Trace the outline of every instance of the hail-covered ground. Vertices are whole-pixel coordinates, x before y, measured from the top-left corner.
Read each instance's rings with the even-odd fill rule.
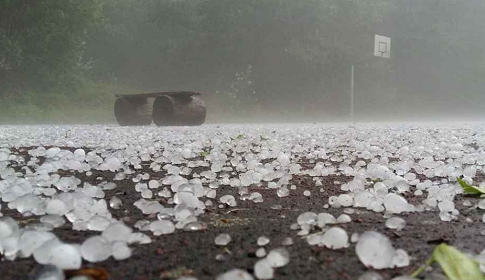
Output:
[[[325,125],[319,124],[263,125],[208,125],[193,127],[43,126],[0,126],[0,271],[3,279],[65,279],[68,271],[84,268],[102,268],[114,279],[206,279],[229,280],[256,279],[358,279],[362,280],[405,279],[429,257],[436,246],[444,242],[453,245],[478,260],[485,260],[484,212],[485,200],[465,196],[455,179],[461,176],[469,183],[483,185],[485,158],[485,124],[454,124]],[[437,269],[427,272],[427,279],[442,279],[442,273]],[[68,279],[91,279],[85,275]]]

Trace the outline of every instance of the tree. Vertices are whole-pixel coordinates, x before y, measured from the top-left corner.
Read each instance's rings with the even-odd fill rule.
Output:
[[[57,87],[64,86],[71,89],[76,83],[76,79],[85,65],[82,64],[85,47],[86,33],[87,28],[98,23],[101,15],[99,9],[100,1],[96,0],[77,1],[71,0],[38,0],[34,1],[20,0],[5,0],[0,2],[0,83],[3,89],[7,88],[30,89],[45,91]]]

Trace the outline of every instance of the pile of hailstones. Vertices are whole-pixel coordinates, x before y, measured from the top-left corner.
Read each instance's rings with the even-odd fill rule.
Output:
[[[117,196],[112,196],[108,203],[105,199],[105,191],[117,188],[116,182],[105,182],[95,186],[86,182],[80,187],[81,181],[75,177],[62,177],[54,172],[62,169],[83,172],[88,176],[92,175],[91,169],[116,172],[125,168],[116,174],[114,180],[122,180],[134,171],[121,164],[118,158],[114,157],[103,158],[93,152],[85,153],[84,149],[78,149],[73,152],[56,148],[46,149],[41,147],[28,151],[33,160],[24,164],[23,158],[10,153],[9,149],[0,149],[0,196],[3,202],[7,203],[9,209],[16,210],[26,219],[33,216],[40,216],[39,221],[20,228],[19,223],[10,217],[0,217],[0,254],[7,260],[32,257],[40,264],[53,265],[61,269],[80,269],[83,259],[90,262],[100,262],[112,257],[116,260],[123,260],[131,257],[131,244],[147,244],[152,242],[149,236],[141,232],[136,232],[122,222],[114,219],[109,211],[109,207],[116,209],[122,208],[122,202]],[[177,229],[192,231],[202,230],[207,227],[204,223],[197,221],[197,216],[202,213],[205,206],[198,198],[206,193],[201,184],[189,183],[179,175],[165,179],[175,193],[174,197],[166,187],[158,195],[169,197],[174,208],[166,208],[157,201],[148,201],[152,196],[152,190],[160,187],[160,183],[153,179],[147,184],[139,181],[150,178],[145,175],[133,177],[137,191],[141,192],[142,199],[134,203],[144,214],[158,214],[158,219],[154,221],[140,220],[134,226],[141,231],[151,231],[154,236],[173,233]],[[72,229],[81,231],[86,230],[100,232],[100,235],[90,237],[81,244],[68,244],[59,240],[51,231],[65,225],[67,219],[72,225]],[[25,175],[14,170],[8,163],[21,164]],[[45,157],[45,162],[37,167],[35,163],[35,157]],[[36,167],[35,173],[28,167]]]
[[[180,159],[193,157],[193,151],[181,149],[177,162],[165,164],[155,161],[149,166],[153,170],[167,169],[168,176],[159,181],[149,180],[149,174],[137,174],[129,166],[139,169],[142,161],[151,160],[150,154],[133,155],[126,149],[100,155],[80,149],[73,151],[40,147],[28,151],[32,159],[26,163],[8,149],[0,149],[0,196],[9,209],[15,209],[25,217],[41,216],[38,223],[29,223],[22,229],[15,220],[8,217],[0,218],[0,253],[8,260],[33,256],[38,263],[53,265],[61,269],[76,269],[80,267],[83,259],[90,262],[99,262],[112,257],[118,261],[131,257],[130,244],[149,244],[152,238],[141,232],[137,232],[111,216],[108,208],[119,209],[123,204],[115,195],[108,202],[104,199],[105,191],[117,188],[116,182],[106,182],[93,186],[74,177],[62,177],[55,173],[60,170],[74,170],[92,176],[92,169],[115,172],[114,181],[121,181],[131,175],[142,198],[134,203],[145,215],[156,214],[158,219],[154,221],[145,220],[137,221],[134,227],[141,231],[151,231],[154,235],[169,234],[178,229],[192,231],[206,229],[206,225],[196,219],[216,196],[216,189],[221,185],[239,187],[240,199],[263,202],[261,194],[249,191],[248,186],[267,181],[269,188],[274,188],[280,197],[286,197],[290,190],[286,187],[293,175],[307,175],[317,177],[338,174],[354,176],[354,180],[340,187],[346,193],[330,197],[326,207],[345,207],[345,213],[337,218],[327,213],[303,213],[292,227],[312,245],[324,246],[334,250],[349,247],[349,238],[344,229],[334,225],[351,221],[352,207],[390,214],[427,210],[439,208],[441,221],[452,221],[460,214],[454,206],[453,198],[462,191],[456,184],[443,181],[439,184],[428,180],[421,182],[414,173],[402,172],[396,169],[410,170],[411,166],[397,166],[394,171],[376,161],[369,164],[359,160],[353,167],[342,163],[339,167],[317,163],[312,170],[302,170],[299,164],[291,163],[290,157],[283,153],[279,154],[275,162],[281,168],[275,171],[274,166],[261,166],[255,155],[247,156],[247,163],[243,164],[232,158],[231,163],[240,174],[239,178],[218,177],[218,173],[226,169],[222,160],[215,160],[216,154],[208,155],[209,161],[189,161],[187,167],[178,167]],[[375,232],[367,232],[360,235],[353,233],[350,242],[356,242],[356,253],[363,264],[377,269],[399,267],[409,265],[409,257],[404,250],[394,248],[387,237]],[[260,279],[271,279],[275,268],[286,265],[289,261],[289,254],[282,248],[273,250],[255,265],[255,274]],[[68,244],[59,240],[51,231],[66,224],[65,218],[71,223],[74,230],[84,230],[99,231],[100,235],[90,237],[81,244]],[[421,196],[427,193],[422,205],[413,206],[400,194],[411,191],[411,185],[415,188],[414,195]],[[236,269],[220,275],[218,279],[252,279],[251,275]],[[191,167],[206,166],[211,170],[201,172],[199,177],[189,181],[179,175],[191,175]],[[389,228],[400,229],[406,225],[401,218],[389,216],[386,223]],[[154,191],[176,206],[167,209],[157,201],[147,200],[154,196]],[[236,197],[226,195],[219,198],[221,205],[236,206]],[[423,159],[414,169],[427,170],[434,163]],[[338,158],[324,153],[322,157],[338,163]],[[23,172],[15,172],[11,164],[21,166]],[[38,166],[37,157],[45,157],[45,162]],[[377,180],[369,189],[368,178]],[[448,174],[450,178],[469,172],[465,170],[459,174]],[[205,203],[198,198],[208,197]],[[319,232],[311,233],[315,228],[320,228]],[[468,181],[474,174],[468,174]],[[307,190],[304,195],[312,195]],[[463,150],[462,146],[453,149]],[[203,183],[210,183],[204,188]]]

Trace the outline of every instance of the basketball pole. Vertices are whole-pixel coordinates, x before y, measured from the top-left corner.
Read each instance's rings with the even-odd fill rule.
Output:
[[[354,68],[355,68],[353,64],[351,67],[351,84],[350,101],[350,120],[353,125],[354,122]]]

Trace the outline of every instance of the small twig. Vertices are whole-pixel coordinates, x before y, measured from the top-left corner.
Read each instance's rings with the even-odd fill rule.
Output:
[[[227,254],[232,255],[232,252],[226,247],[225,246],[223,250],[227,253]]]
[[[236,209],[232,209],[226,212],[225,213],[225,214],[229,214],[233,212],[240,211],[248,211],[251,209],[243,208],[234,208]]]

